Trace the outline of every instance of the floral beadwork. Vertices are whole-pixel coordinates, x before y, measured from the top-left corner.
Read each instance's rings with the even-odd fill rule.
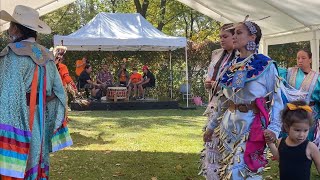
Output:
[[[272,60],[268,57],[261,54],[256,54],[252,56],[252,57],[248,62],[241,66],[236,66],[236,63],[238,63],[244,60],[244,58],[236,57],[235,61],[234,61],[231,62],[231,63],[228,69],[222,77],[220,83],[224,86],[228,87],[232,86],[233,79],[237,71],[247,70],[246,78],[246,82],[251,80],[251,79],[255,78],[262,73],[269,64],[271,61]],[[233,65],[232,63],[233,62],[235,63]]]

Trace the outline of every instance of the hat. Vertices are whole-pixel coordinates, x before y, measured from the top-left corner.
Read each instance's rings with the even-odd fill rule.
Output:
[[[15,8],[13,13],[12,16],[7,12],[5,10],[1,10],[0,13],[0,19],[4,20],[5,21],[14,22],[22,25],[30,29],[38,32],[44,34],[50,34],[51,32],[51,28],[44,22],[39,19],[39,12],[32,8],[25,6],[21,5],[17,5]]]
[[[147,65],[144,65],[142,68],[143,72],[145,70],[148,70],[149,69]]]

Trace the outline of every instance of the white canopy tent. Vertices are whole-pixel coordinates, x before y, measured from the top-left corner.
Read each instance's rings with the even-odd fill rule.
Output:
[[[169,51],[184,47],[186,46],[186,37],[175,37],[166,35],[154,27],[138,13],[129,14],[123,13],[105,13],[103,12],[98,14],[87,24],[72,34],[66,36],[54,35],[54,46],[62,44],[68,47],[68,50],[83,51]]]
[[[200,12],[216,20],[224,23],[237,22],[243,21],[246,15],[250,15],[249,20],[256,20],[256,23],[261,27],[263,35],[260,47],[263,54],[268,54],[268,45],[282,44],[303,41],[310,41],[311,49],[313,56],[312,68],[317,71],[319,67],[319,59],[320,19],[320,0],[238,0],[177,0]]]
[[[5,10],[10,14],[12,14],[16,5],[23,5],[31,7],[37,10],[41,16],[60,8],[75,1],[76,0],[1,0],[0,3],[0,10]],[[9,23],[4,21],[0,20],[0,32],[7,30],[9,27]]]
[[[131,14],[119,13],[105,13],[103,12],[98,14],[87,24],[72,34],[66,36],[54,35],[54,46],[60,45],[62,44],[68,48],[68,50],[81,51],[170,51],[170,71],[171,87],[172,85],[171,51],[180,48],[186,48],[187,42],[186,37],[180,37],[168,36],[157,29],[138,13]],[[188,82],[188,70],[186,67],[186,77]],[[185,54],[186,66],[187,68],[187,54]],[[171,99],[172,97],[172,87],[171,89]],[[187,105],[188,107],[188,100]]]

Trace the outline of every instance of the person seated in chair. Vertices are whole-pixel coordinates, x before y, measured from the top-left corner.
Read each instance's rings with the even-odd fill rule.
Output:
[[[97,97],[97,93],[98,93],[100,89],[98,88],[102,85],[95,83],[97,82],[92,81],[90,75],[92,71],[92,66],[90,65],[86,65],[84,69],[80,75],[78,84],[79,83],[78,87],[81,89],[82,88],[86,90],[87,96],[89,96],[89,91],[91,88],[91,96],[93,97]]]
[[[104,92],[102,93],[107,93],[107,89],[108,87],[112,87],[114,83],[113,76],[111,72],[110,73],[109,68],[107,64],[103,64],[105,65],[102,65],[102,70],[98,73],[96,77],[98,85],[99,83],[100,85],[100,89]]]
[[[141,81],[142,77],[142,76],[139,72],[138,74],[137,68],[133,68],[132,70],[132,74],[131,75],[127,86],[128,88],[128,97],[130,97],[132,89],[133,87],[134,93],[133,98],[136,98],[137,90],[137,85],[138,85],[137,83]]]
[[[137,98],[140,99],[144,98],[144,89],[147,87],[155,87],[155,78],[153,73],[149,70],[148,66],[144,65],[142,69],[143,73],[143,78],[140,82],[136,83],[138,84],[139,94],[141,95]]]
[[[76,71],[76,76],[79,77],[81,73],[82,73],[85,68],[85,66],[89,64],[89,61],[87,60],[87,56],[83,56],[83,58],[76,61],[76,68],[75,73]]]
[[[125,64],[121,64],[121,68],[119,70],[117,75],[118,75],[119,82],[119,86],[124,87],[126,87],[128,83],[129,79],[129,73],[126,69],[126,65]]]

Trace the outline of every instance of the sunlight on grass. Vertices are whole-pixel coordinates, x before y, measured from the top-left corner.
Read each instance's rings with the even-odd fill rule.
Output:
[[[198,153],[202,146],[201,139],[201,129],[205,120],[205,117],[199,115],[203,110],[195,111],[171,110],[166,110],[164,111],[129,111],[97,112],[93,112],[81,113],[80,116],[76,112],[72,112],[69,116],[71,120],[70,125],[70,130],[75,141],[75,145],[68,149],[73,150],[103,150],[110,149],[120,151],[132,151],[167,152]],[[82,144],[88,138],[92,139],[89,144]]]
[[[202,148],[202,127],[206,119],[205,117],[201,115],[204,109],[197,110],[159,110],[137,111],[115,111],[71,112],[69,115],[70,120],[69,127],[75,145],[52,155],[52,160],[51,179],[135,179],[139,180],[155,178],[159,179],[204,179],[197,175],[198,171],[199,152]]]
[[[155,177],[158,180],[203,180],[204,178],[197,175],[198,171],[199,152],[202,148],[202,128],[206,120],[202,114],[204,109],[196,110],[162,110],[130,111],[115,111],[71,112],[69,115],[70,121],[69,126],[74,145],[64,150],[51,155],[51,179],[58,180],[114,180],[150,180]],[[277,162],[271,162],[271,169],[264,174],[264,179],[279,179],[278,173]],[[312,179],[320,179],[313,165]]]

